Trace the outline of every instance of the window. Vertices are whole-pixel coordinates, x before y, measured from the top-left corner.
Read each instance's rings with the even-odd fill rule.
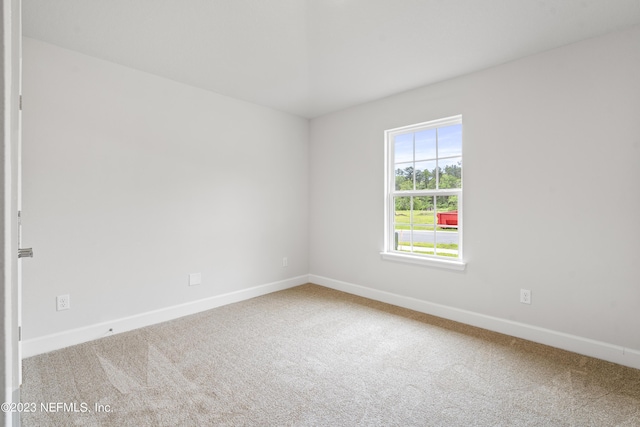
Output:
[[[458,269],[463,269],[462,246],[462,116],[457,116],[385,131],[386,164],[385,215],[385,246],[383,258]]]

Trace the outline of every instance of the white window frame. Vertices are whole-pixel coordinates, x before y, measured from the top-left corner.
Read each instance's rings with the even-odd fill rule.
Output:
[[[456,124],[462,124],[462,115],[445,118],[392,129],[385,131],[385,204],[384,227],[384,249],[381,253],[382,259],[457,270],[464,270],[467,264],[463,259],[463,189],[395,190],[395,179],[394,138],[398,135],[431,129],[439,128]],[[395,232],[394,228],[395,206],[395,196],[433,196],[439,196],[454,195],[458,196],[458,231],[459,235],[458,258],[453,258],[435,255],[409,253],[395,250]],[[464,167],[461,174],[464,179]],[[464,157],[464,149],[461,157]]]

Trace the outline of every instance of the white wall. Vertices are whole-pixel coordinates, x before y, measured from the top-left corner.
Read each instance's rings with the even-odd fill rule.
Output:
[[[640,351],[640,103],[640,26],[629,30],[586,41],[311,120],[310,175],[310,276],[364,287],[424,301]],[[464,247],[467,270],[460,272],[382,261],[379,253],[383,248],[383,130],[449,116],[463,114],[464,138]],[[519,288],[532,289],[532,305],[519,304]]]
[[[24,263],[24,334],[27,340],[308,274],[308,120],[218,95],[26,38],[24,42],[24,202],[24,246],[34,248],[35,258]],[[72,310],[56,312],[55,296],[70,293]],[[203,285],[187,287],[187,273],[202,272]],[[289,268],[282,268],[282,256],[289,257]]]

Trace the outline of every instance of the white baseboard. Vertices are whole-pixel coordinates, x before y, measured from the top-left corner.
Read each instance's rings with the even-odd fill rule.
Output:
[[[194,314],[211,309],[301,285],[309,282],[308,274],[297,277],[257,286],[204,299],[182,304],[110,321],[27,340],[23,342],[23,357],[26,358],[70,346],[101,338],[111,334],[120,333]]]
[[[405,296],[328,278],[321,276],[309,274],[309,282],[348,293],[433,315],[512,336],[543,344],[630,367],[640,369],[640,351],[573,335],[486,315]]]

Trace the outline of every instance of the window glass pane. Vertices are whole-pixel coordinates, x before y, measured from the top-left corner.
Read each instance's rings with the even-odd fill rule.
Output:
[[[435,225],[434,196],[421,196],[413,198],[413,208],[412,223],[413,223],[411,239],[412,245],[412,252],[423,254],[433,252],[433,248]]]
[[[415,157],[416,161],[423,160],[435,159],[437,154],[436,153],[436,129],[430,129],[415,133]]]
[[[413,197],[413,207],[414,211],[413,216],[413,222],[415,225],[424,224],[433,224],[434,222],[433,216],[434,210],[434,196],[422,196],[418,197]]]
[[[411,197],[395,197],[394,201],[395,205],[394,220],[394,250],[411,252]]]
[[[436,228],[434,225],[417,227],[413,231],[405,229],[400,229],[396,230],[397,246],[397,250],[426,255],[435,255],[451,257],[458,257],[458,253],[459,239],[457,230]],[[436,247],[434,250],[434,242],[436,242]]]
[[[412,252],[417,254],[428,255],[434,255],[435,226],[433,223],[430,225],[420,226],[413,230],[412,237]]]
[[[438,158],[453,156],[462,156],[462,125],[460,124],[438,128]]]
[[[450,188],[461,188],[462,164],[462,159],[460,156],[455,158],[439,160],[440,173],[439,182],[439,188],[443,189]]]
[[[436,202],[436,219],[437,223],[436,240],[436,254],[440,256],[454,257],[458,258],[459,248],[458,215],[458,196],[438,196]]]
[[[395,190],[414,190],[414,185],[413,178],[414,170],[413,166],[407,166],[404,163],[403,167],[399,167],[402,165],[396,165],[395,174]]]
[[[410,229],[411,221],[411,197],[395,197],[395,216],[394,223],[396,229]]]
[[[409,162],[413,162],[413,133],[408,134],[398,135],[394,137],[394,163]]]
[[[428,161],[416,162],[416,189],[436,189],[436,178],[433,172],[435,171],[436,165],[436,160],[432,161]]]
[[[395,250],[406,252],[412,252],[411,231],[404,229],[397,229],[395,232]]]

